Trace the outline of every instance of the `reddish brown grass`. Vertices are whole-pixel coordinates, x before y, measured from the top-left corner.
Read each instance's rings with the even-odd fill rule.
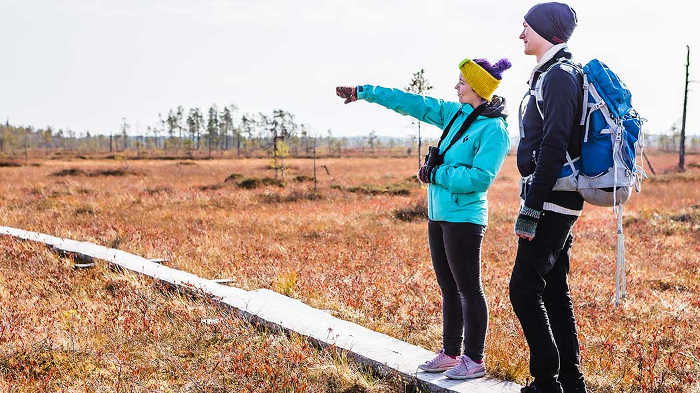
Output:
[[[343,354],[328,351],[320,352],[299,336],[268,333],[238,318],[236,313],[216,307],[204,299],[192,299],[167,290],[159,285],[131,274],[115,273],[101,267],[85,270],[74,270],[72,261],[60,258],[41,245],[17,241],[3,237],[0,241],[3,252],[0,261],[0,391],[15,392],[59,391],[116,392],[123,391],[242,392],[305,392],[346,391],[382,392],[401,389],[402,385],[395,379],[377,380],[357,367],[348,363]]]
[[[348,192],[351,187],[383,189],[401,183],[416,173],[413,159],[354,158],[321,160],[331,173],[318,169],[318,191],[313,193],[313,182],[293,182],[294,177],[312,175],[311,160],[291,160],[286,187],[264,186],[249,191],[224,180],[233,173],[259,178],[271,175],[267,160],[209,160],[186,166],[166,161],[130,161],[129,166],[139,176],[107,177],[54,177],[49,174],[72,167],[86,172],[116,168],[115,162],[97,161],[74,162],[46,161],[39,167],[0,168],[4,181],[0,187],[0,217],[10,226],[109,245],[148,257],[168,257],[172,266],[209,278],[234,278],[237,285],[247,289],[270,288],[331,312],[335,315],[432,350],[441,348],[440,294],[431,267],[424,221],[401,221],[395,215],[401,209],[414,210],[426,190],[411,182],[409,195]],[[625,205],[629,297],[620,308],[613,307],[615,256],[615,221],[610,210],[588,206],[576,225],[570,282],[580,331],[583,366],[592,392],[690,392],[698,389],[700,337],[699,319],[700,297],[700,180],[697,167],[692,165],[687,174],[668,173],[644,184],[643,193]],[[490,221],[483,247],[483,280],[491,315],[487,349],[489,374],[524,383],[528,370],[526,345],[508,299],[508,282],[517,244],[511,229],[517,209],[517,173],[512,155],[489,193]],[[669,172],[677,162],[671,155],[651,155],[656,172]],[[699,155],[687,156],[690,165],[700,162]]]

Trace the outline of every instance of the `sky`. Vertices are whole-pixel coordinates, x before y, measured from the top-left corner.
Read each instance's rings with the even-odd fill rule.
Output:
[[[402,137],[416,134],[416,127],[410,119],[374,104],[359,102],[346,105],[334,94],[335,86],[369,84],[405,89],[413,73],[422,69],[433,87],[430,96],[456,102],[457,64],[464,58],[510,59],[514,67],[505,72],[497,94],[506,97],[512,115],[508,126],[512,137],[517,135],[517,108],[536,58],[524,55],[519,37],[525,12],[537,1],[503,0],[496,2],[472,1],[345,1],[129,0],[114,1],[42,0],[1,0],[0,11],[0,119],[18,125],[71,129],[79,133],[106,134],[118,131],[124,117],[136,132],[157,124],[159,114],[181,105],[206,110],[212,105],[237,105],[241,114],[283,109],[294,114],[297,122],[306,124],[314,134],[326,135],[329,129],[337,136],[367,135],[371,130],[382,136]],[[569,44],[577,62],[598,58],[610,66],[632,90],[634,107],[647,119],[647,133],[667,132],[682,116],[686,44],[691,46],[691,78],[700,81],[700,30],[697,17],[700,12],[700,0],[630,1],[573,0],[568,3],[577,11],[579,24]],[[687,132],[700,135],[700,83],[692,83],[689,94]],[[423,128],[424,136],[437,138],[441,132],[433,126]]]

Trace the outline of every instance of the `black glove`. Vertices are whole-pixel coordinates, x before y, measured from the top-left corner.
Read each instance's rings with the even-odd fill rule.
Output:
[[[515,227],[515,234],[521,237],[529,238],[530,240],[535,237],[537,227],[539,219],[541,215],[541,211],[533,209],[523,205],[516,220]]]
[[[417,174],[418,180],[422,183],[430,183],[431,181],[431,176],[432,172],[435,167],[436,166],[430,166],[426,164],[426,165],[421,166]]]
[[[337,88],[336,86],[336,94],[340,97],[346,100],[343,102],[346,104],[353,102],[357,100],[357,87],[342,86],[338,86]]]
[[[434,146],[430,146],[426,155],[424,164],[419,170],[417,176],[419,180],[423,183],[431,183],[432,172],[434,168],[439,166],[444,162],[444,158],[439,152],[439,148]]]

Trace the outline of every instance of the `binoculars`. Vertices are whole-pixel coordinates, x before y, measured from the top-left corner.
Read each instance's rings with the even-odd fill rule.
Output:
[[[425,157],[425,161],[424,165],[431,167],[442,165],[444,159],[444,155],[439,154],[439,148],[435,146],[431,146],[428,148],[428,152]]]

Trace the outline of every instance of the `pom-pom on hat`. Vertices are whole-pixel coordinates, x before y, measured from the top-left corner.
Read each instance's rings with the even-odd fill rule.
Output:
[[[485,59],[465,59],[458,65],[465,80],[478,95],[483,98],[490,101],[496,89],[499,85],[502,78],[502,73],[513,65],[508,59],[501,59],[493,65]]]

